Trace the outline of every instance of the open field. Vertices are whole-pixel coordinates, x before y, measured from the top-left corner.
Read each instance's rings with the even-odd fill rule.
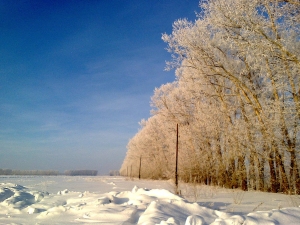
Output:
[[[101,176],[91,177],[79,177],[57,176],[50,177],[32,176],[0,176],[0,224],[132,224],[300,224],[300,196],[255,192],[245,192],[201,185],[180,184],[182,197],[173,194],[175,185],[170,181],[132,180],[122,177],[105,177]]]

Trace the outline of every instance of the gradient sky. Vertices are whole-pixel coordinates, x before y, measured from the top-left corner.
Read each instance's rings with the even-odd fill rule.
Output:
[[[96,169],[101,174],[107,174],[109,170],[119,170],[126,153],[126,145],[139,129],[139,121],[150,116],[150,98],[155,87],[174,80],[174,71],[168,72],[164,71],[165,61],[170,59],[170,54],[164,49],[168,46],[161,40],[162,33],[171,33],[173,22],[180,18],[196,19],[195,12],[199,11],[199,0],[153,0],[149,1],[133,0],[80,0],[18,0],[14,1],[0,0],[0,168],[34,170]]]

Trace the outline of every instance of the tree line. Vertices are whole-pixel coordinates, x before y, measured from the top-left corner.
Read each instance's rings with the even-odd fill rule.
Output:
[[[60,175],[71,176],[97,176],[98,171],[96,170],[67,170],[62,173],[58,171],[54,170],[20,170],[4,169],[0,169],[0,175],[17,175],[40,176],[56,176]]]
[[[300,0],[211,0],[207,1],[201,0],[200,10],[194,23],[183,18],[174,22],[172,34],[163,34],[162,38],[167,44],[167,50],[172,54],[172,61],[167,63],[167,70],[175,69],[176,80],[155,89],[151,99],[152,117],[140,122],[141,127],[137,134],[127,144],[127,154],[119,171],[123,175],[138,176],[140,168],[140,158],[142,157],[141,177],[154,179],[174,177],[175,161],[176,124],[179,124],[179,176],[182,181],[202,183],[246,190],[257,190],[300,194],[300,184],[299,162],[300,158],[300,85]]]
[[[36,175],[51,176],[55,176],[60,175],[59,171],[53,170],[18,170],[4,169],[0,169],[0,175],[32,175]]]
[[[97,170],[66,170],[64,173],[64,175],[69,176],[96,176],[98,172]]]

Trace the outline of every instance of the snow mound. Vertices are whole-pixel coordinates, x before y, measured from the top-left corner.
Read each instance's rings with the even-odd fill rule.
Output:
[[[154,224],[167,225],[193,225],[212,224],[216,225],[225,224],[242,224],[246,225],[253,224],[300,224],[300,208],[296,207],[250,213],[246,215],[236,215],[208,208],[201,206],[197,203],[192,203],[164,189],[153,189],[149,190],[135,186],[131,191],[113,191],[105,193],[76,192],[65,189],[54,194],[32,190],[23,186],[10,183],[2,183],[0,186],[0,224],[33,224],[37,223],[46,224],[86,224],[90,223],[103,224],[131,224],[150,225]]]
[[[6,208],[11,208],[20,210],[29,206],[35,203],[42,201],[43,198],[46,193],[35,191],[31,191],[20,185],[18,185],[10,183],[1,183],[0,186],[0,205],[2,206],[6,206]]]

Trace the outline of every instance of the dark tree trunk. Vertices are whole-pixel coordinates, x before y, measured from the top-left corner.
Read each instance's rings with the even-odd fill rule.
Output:
[[[258,178],[259,186],[258,190],[263,191],[264,191],[264,163],[265,161],[262,157],[261,162],[258,158],[257,162],[258,160]]]
[[[256,175],[255,168],[255,164],[254,155],[253,151],[250,152],[249,165],[249,181],[250,185],[253,190],[257,190],[256,187],[255,183],[256,179],[255,180]]]
[[[244,157],[240,157],[238,161],[238,165],[239,175],[240,173],[238,180],[239,180],[239,184],[244,192],[245,191],[248,189],[247,182],[247,175],[246,170]]]
[[[289,189],[289,185],[287,176],[285,170],[285,169],[282,158],[281,154],[277,151],[277,148],[275,148],[275,154],[276,164],[276,168],[278,168],[278,173],[277,177],[279,180],[279,175],[281,178],[280,187],[278,187],[278,192],[281,191],[284,193],[288,193]]]
[[[291,166],[290,175],[291,179],[294,179],[291,182],[291,184],[294,183],[295,194],[300,194],[300,181],[299,172],[296,159],[296,155],[294,149],[291,152]]]
[[[274,162],[274,152],[270,151],[272,152],[269,154],[268,165],[269,163],[270,173],[270,188],[272,193],[276,193],[277,191],[277,187],[276,172]]]

